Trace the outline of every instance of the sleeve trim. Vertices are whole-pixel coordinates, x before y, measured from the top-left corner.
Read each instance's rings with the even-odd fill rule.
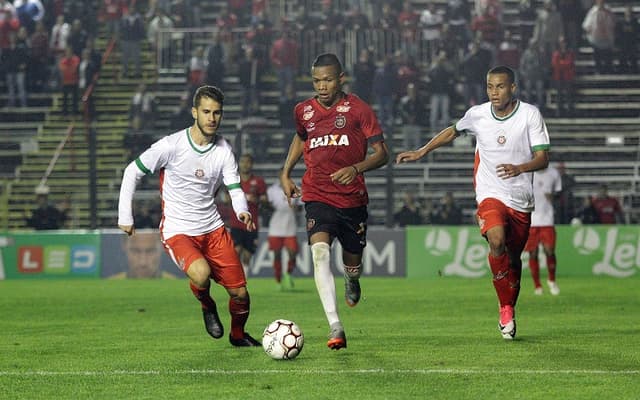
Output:
[[[144,165],[139,158],[136,158],[135,161],[136,166],[137,166],[144,174],[149,175],[153,173],[147,168]]]

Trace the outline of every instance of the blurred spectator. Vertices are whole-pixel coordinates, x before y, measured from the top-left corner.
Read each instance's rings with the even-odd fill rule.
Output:
[[[549,61],[544,53],[544,46],[540,46],[534,39],[531,39],[521,58],[519,72],[520,72],[521,94],[524,100],[535,105],[540,109],[544,109],[546,102],[545,83],[548,73],[550,65]]]
[[[294,109],[295,105],[299,102],[294,84],[290,84],[286,89],[286,96],[279,99],[279,114],[280,126],[283,128],[292,130],[295,129],[294,116],[293,118]]]
[[[9,33],[9,47],[2,50],[0,54],[0,70],[4,70],[8,94],[8,98],[7,107],[15,107],[16,103],[16,95],[21,107],[27,107],[26,80],[26,73],[29,60],[29,49],[27,43],[27,32],[25,27],[21,27],[16,35],[13,31]]]
[[[490,7],[485,7],[483,13],[472,17],[470,28],[476,38],[479,33],[483,40],[489,43],[494,47],[498,44],[502,36],[502,26],[498,18]]]
[[[402,122],[400,128],[402,135],[404,148],[418,148],[423,144],[421,138],[421,127],[419,123],[419,119],[424,112],[422,111],[423,103],[418,97],[418,91],[416,85],[410,82],[407,86],[406,93],[401,99],[399,103],[399,112]]]
[[[538,11],[533,33],[533,39],[541,45],[545,47],[545,51],[549,54],[555,49],[559,36],[564,36],[564,27],[561,14],[557,10],[554,0],[544,0],[543,8]]]
[[[501,0],[474,0],[474,8],[476,15],[481,15],[485,14],[490,15],[495,18],[500,22],[502,22],[503,12],[503,6]]]
[[[518,7],[518,23],[521,48],[526,48],[532,38],[537,16],[537,9],[534,0],[519,0]]]
[[[64,55],[65,50],[68,45],[68,39],[70,32],[70,28],[69,24],[65,22],[65,18],[64,15],[59,15],[57,18],[55,23],[51,29],[51,31],[49,47],[53,55],[57,60]]]
[[[197,28],[202,26],[201,19],[201,14],[200,1],[188,0],[173,0],[171,7],[171,15],[173,16],[176,27],[187,28]]]
[[[463,58],[460,66],[464,89],[464,98],[467,106],[471,106],[485,102],[486,97],[486,71],[488,71],[492,62],[492,56],[490,51],[481,47],[479,41],[475,41],[470,44],[469,52]]]
[[[403,51],[405,55],[411,59],[415,58],[418,53],[418,43],[420,37],[418,33],[418,23],[421,15],[415,11],[411,1],[406,0],[402,2],[402,7],[398,15],[398,29],[400,30],[401,40],[399,50]]]
[[[69,47],[71,47],[74,55],[81,57],[82,51],[86,46],[88,35],[85,29],[83,28],[82,23],[79,19],[75,19],[72,23],[67,42]]]
[[[206,68],[206,75],[205,82],[209,85],[213,85],[224,89],[224,79],[226,72],[227,55],[222,42],[222,31],[218,30],[212,34],[212,39],[209,45],[205,48]]]
[[[127,7],[124,11],[119,23],[120,24],[119,31],[120,38],[119,42],[122,56],[122,77],[128,77],[129,73],[129,64],[132,63],[135,65],[135,73],[134,77],[142,78],[141,51],[141,43],[145,38],[146,33],[144,23],[141,16],[136,8],[130,11]]]
[[[613,52],[615,44],[615,26],[616,22],[614,14],[609,7],[605,4],[605,0],[595,0],[595,3],[588,12],[582,24],[582,27],[586,33],[587,38],[593,49],[593,56],[595,63],[597,73],[602,74],[607,74],[612,73],[612,66]]]
[[[119,27],[119,22],[122,16],[124,8],[128,7],[127,0],[103,0],[101,11],[101,19],[107,26],[107,30],[109,35],[117,35]]]
[[[29,66],[29,82],[31,91],[42,91],[48,79],[49,74],[48,71],[50,61],[49,44],[49,36],[42,21],[37,21],[34,33],[30,36],[31,48],[31,54]]]
[[[295,79],[297,74],[298,52],[298,45],[294,38],[293,33],[285,27],[280,38],[274,41],[269,51],[271,66],[275,69],[280,98],[286,97],[286,88],[295,84]]]
[[[232,29],[238,27],[238,17],[231,10],[226,3],[222,3],[221,7],[215,22],[216,26],[220,29]]]
[[[467,47],[471,36],[470,33],[469,26],[471,19],[471,9],[468,2],[464,0],[451,0],[446,3],[446,17],[445,19],[448,23],[452,36],[456,38],[455,47],[462,53]],[[462,57],[462,54],[450,53],[456,58]]]
[[[62,228],[68,218],[66,214],[59,209],[54,205],[50,203],[48,198],[49,192],[49,186],[39,186],[35,188],[36,200],[36,207],[26,218],[26,225],[31,228],[38,230],[53,230]]]
[[[129,110],[129,114],[130,122],[137,118],[141,119],[142,129],[153,128],[154,123],[156,110],[157,112],[158,101],[153,92],[148,90],[146,84],[142,83],[138,85],[137,89],[132,98]]]
[[[375,21],[373,25],[379,28],[386,30],[394,30],[398,29],[397,15],[390,2],[384,2],[382,3],[381,13],[378,21]]]
[[[617,199],[608,194],[608,188],[606,184],[601,184],[597,196],[593,198],[592,203],[600,224],[611,224],[624,223],[624,216],[621,205]]]
[[[459,206],[455,202],[452,192],[446,192],[442,199],[432,212],[431,217],[431,223],[438,225],[458,225],[462,224],[462,212]]]
[[[353,67],[353,79],[354,81],[351,86],[353,92],[359,97],[367,103],[371,102],[373,84],[376,67],[371,57],[371,50],[364,48],[359,51],[360,52],[358,60]]]
[[[246,45],[243,50],[244,54],[243,58],[238,62],[239,76],[240,83],[243,89],[242,117],[245,117],[258,112],[260,107],[260,83],[262,72],[263,72],[257,55],[255,52],[255,47],[251,45]]]
[[[205,81],[206,75],[206,60],[204,54],[204,50],[203,46],[197,46],[193,51],[193,53],[186,66],[187,83],[189,87],[190,93],[194,93],[198,87],[202,86]]]
[[[17,16],[21,26],[26,28],[29,36],[35,31],[35,25],[37,21],[42,20],[45,11],[42,2],[39,0],[13,0],[13,6],[15,7]]]
[[[398,99],[406,94],[406,88],[411,83],[418,86],[420,79],[419,69],[415,62],[415,58],[410,56],[407,52],[401,50],[397,50],[394,57],[395,57],[397,69],[397,81],[395,86],[396,90],[395,94]]]
[[[192,99],[189,97],[189,93],[185,93],[180,97],[180,101],[178,106],[171,115],[170,120],[170,128],[172,131],[176,131],[184,129],[194,124],[194,119],[192,113]]]
[[[409,225],[420,225],[423,223],[423,219],[419,202],[415,200],[412,192],[408,191],[403,193],[402,204],[401,208],[394,214],[394,225],[396,226],[403,227]]]
[[[585,13],[582,0],[558,0],[557,4],[557,8],[561,16],[564,27],[564,35],[569,49],[576,51],[580,45],[582,34],[581,24],[584,18]]]
[[[437,10],[435,2],[428,2],[425,9],[420,13],[419,25],[422,29],[422,40],[427,43],[429,59],[432,60],[437,53],[437,45],[439,41],[442,24],[444,23],[444,16]]]
[[[20,25],[15,8],[12,3],[6,0],[0,0],[0,54],[5,49],[7,49],[10,45],[9,38],[11,32],[16,33]]]
[[[556,222],[560,224],[570,224],[576,213],[576,207],[574,195],[574,191],[576,187],[576,182],[574,177],[567,173],[564,162],[558,163],[556,168],[560,174],[562,190],[557,195],[557,199],[555,203],[556,207],[555,216],[556,214]]]
[[[582,224],[596,224],[600,223],[599,218],[594,206],[593,202],[593,198],[590,196],[584,196],[582,205],[577,212],[576,217],[571,220],[571,225]]]
[[[617,25],[616,43],[619,48],[620,55],[619,59],[620,69],[620,73],[633,74],[638,73],[638,65],[637,61],[638,53],[638,39],[640,36],[640,27],[636,18],[633,13],[632,7],[631,5],[627,5],[624,10],[624,15]]]
[[[499,45],[497,49],[496,60],[496,65],[504,65],[509,67],[516,71],[518,70],[520,63],[520,55],[521,57],[520,47],[513,38],[510,30],[505,30],[503,38]]]
[[[79,66],[80,62],[80,58],[74,54],[71,48],[67,47],[64,57],[60,59],[58,66],[61,78],[62,84],[63,102],[62,111],[64,115],[69,115],[69,97],[72,96],[71,113],[76,114],[79,112],[78,103]]]
[[[557,49],[553,52],[551,65],[552,69],[552,80],[557,92],[556,97],[557,108],[556,109],[556,116],[572,116],[574,109],[574,92],[575,70],[575,53],[569,48],[565,39],[562,35],[558,40],[558,44]]]
[[[397,73],[398,69],[390,53],[384,57],[383,65],[376,69],[373,84],[373,94],[375,95],[377,103],[377,115],[384,131],[388,130],[393,126],[394,118],[394,105],[396,90]]]
[[[94,75],[99,71],[99,66],[95,64],[94,60],[92,58],[90,49],[84,48],[79,66],[79,77],[78,86],[81,94],[84,94],[93,81]],[[93,95],[88,97],[86,106],[88,115],[87,115],[91,120],[95,115],[95,104],[94,104]]]
[[[174,27],[174,23],[170,17],[168,16],[163,8],[158,8],[155,15],[148,24],[147,31],[147,38],[160,60],[160,67],[167,67],[171,65],[171,35],[166,33],[160,35],[160,30],[173,29]]]
[[[360,4],[353,4],[347,14],[347,19],[346,24],[352,29],[357,30],[362,29],[366,29],[370,28],[370,24],[369,17],[363,12]]]
[[[450,95],[453,91],[454,79],[455,81],[453,64],[448,60],[446,51],[440,51],[430,67],[427,73],[426,79],[428,83],[430,98],[430,117],[429,119],[431,132],[436,133],[448,126],[450,122],[450,104],[451,102]],[[423,143],[417,145],[405,146],[405,148],[419,148]]]

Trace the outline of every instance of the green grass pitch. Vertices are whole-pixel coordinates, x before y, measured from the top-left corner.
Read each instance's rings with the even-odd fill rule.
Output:
[[[279,292],[270,278],[249,280],[253,309],[246,329],[258,338],[267,324],[278,317],[296,321],[305,333],[305,346],[299,357],[292,361],[273,361],[259,348],[232,348],[226,337],[215,341],[205,333],[199,308],[185,280],[128,281],[90,280],[40,281],[0,281],[0,399],[472,399],[639,399],[640,395],[640,288],[638,279],[597,278],[559,278],[561,295],[534,297],[530,278],[525,278],[517,309],[518,335],[515,341],[503,341],[497,330],[497,305],[493,288],[489,279],[468,280],[453,278],[426,280],[366,278],[362,278],[363,298],[358,306],[350,310],[340,299],[340,312],[348,337],[348,348],[335,352],[326,347],[327,324],[312,279],[297,279],[294,292]],[[227,296],[218,285],[213,288],[228,333]],[[337,294],[344,295],[340,279]]]

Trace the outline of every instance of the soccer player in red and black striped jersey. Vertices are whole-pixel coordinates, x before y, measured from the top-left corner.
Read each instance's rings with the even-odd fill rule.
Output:
[[[330,266],[332,241],[337,238],[341,245],[345,284],[345,300],[351,308],[360,301],[361,291],[359,281],[362,270],[362,255],[366,243],[368,194],[363,173],[384,166],[388,160],[388,150],[378,121],[371,107],[354,94],[347,94],[342,89],[345,78],[341,63],[335,54],[326,53],[317,57],[312,66],[311,73],[315,96],[296,105],[294,112],[296,128],[280,178],[283,190],[288,199],[301,196],[305,206],[308,238],[312,253],[315,283],[330,327],[328,347],[337,350],[347,346],[346,336],[338,314],[335,283]],[[300,188],[291,178],[291,172],[302,156],[306,167]]]

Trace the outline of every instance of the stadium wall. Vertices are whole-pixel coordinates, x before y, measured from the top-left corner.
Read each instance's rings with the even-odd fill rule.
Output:
[[[132,240],[116,230],[63,230],[44,232],[5,232],[0,235],[0,279],[57,279],[94,278],[121,279],[133,276],[134,263],[142,265],[149,277],[178,278],[184,277],[161,247],[157,230],[141,230],[135,233],[138,239],[148,238],[149,247],[132,246]],[[475,226],[448,227],[444,226],[417,226],[404,229],[371,229],[368,233],[363,272],[364,276],[427,278],[450,277],[481,278],[490,276],[487,260],[487,245]],[[558,275],[562,277],[596,275],[603,275],[624,278],[640,276],[640,231],[637,226],[557,226],[557,240]],[[259,244],[252,263],[247,269],[248,277],[272,277],[272,256],[268,248],[265,232],[259,232]],[[298,232],[298,239],[301,246],[295,275],[312,277],[313,269],[305,232]],[[333,262],[334,275],[341,275],[339,243],[334,243]],[[527,267],[527,254],[523,258],[523,266]],[[544,256],[540,266],[544,269]]]

